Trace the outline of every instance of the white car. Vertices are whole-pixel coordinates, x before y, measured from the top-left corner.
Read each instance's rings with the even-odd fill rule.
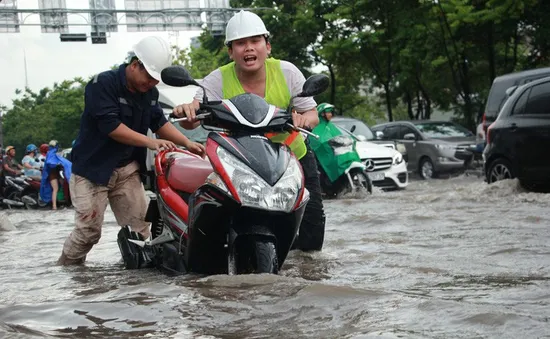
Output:
[[[333,117],[332,121],[339,130],[352,136],[356,141],[356,148],[362,162],[366,165],[368,174],[374,186],[387,190],[396,189],[403,189],[408,186],[408,174],[406,157],[404,158],[405,149],[404,145],[390,141],[377,140],[368,126],[359,120],[347,117]]]
[[[390,147],[387,147],[366,141],[357,140],[356,147],[358,153],[361,160],[367,167],[367,173],[374,186],[384,189],[403,189],[408,186],[408,179],[407,164],[401,153]]]
[[[402,154],[394,148],[392,144],[383,145],[370,142],[362,135],[356,135],[338,125],[336,125],[341,131],[350,135],[356,140],[356,149],[361,160],[367,168],[367,173],[374,186],[387,190],[396,189],[404,189],[408,184],[408,178],[407,163],[404,159]]]

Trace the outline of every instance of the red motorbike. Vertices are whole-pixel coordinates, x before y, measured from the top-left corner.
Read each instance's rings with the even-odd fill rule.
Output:
[[[150,240],[144,240],[128,226],[122,228],[118,236],[118,243],[127,269],[153,265],[168,273],[181,274],[188,272],[215,274],[277,273],[286,259],[296,236],[309,196],[304,186],[303,172],[299,162],[286,145],[271,142],[264,134],[270,132],[293,131],[291,110],[280,109],[267,103],[264,99],[253,94],[243,94],[228,100],[209,102],[205,94],[197,116],[204,128],[218,128],[209,133],[206,143],[207,160],[184,150],[159,152],[155,158],[155,187],[156,199],[151,200],[146,219],[152,223]],[[172,86],[198,85],[182,66],[171,66],[162,71],[163,82]],[[306,81],[301,97],[318,95],[328,87],[328,77],[315,74]]]

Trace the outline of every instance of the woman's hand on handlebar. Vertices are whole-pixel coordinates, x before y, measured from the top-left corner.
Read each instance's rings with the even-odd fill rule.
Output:
[[[181,118],[185,117],[189,120],[186,122],[193,123],[197,121],[196,116],[196,111],[199,110],[200,104],[198,100],[194,99],[191,103],[187,104],[182,104],[177,106],[173,109],[173,113],[176,117]]]

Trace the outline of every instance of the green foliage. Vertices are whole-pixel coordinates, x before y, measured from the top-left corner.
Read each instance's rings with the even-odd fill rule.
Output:
[[[181,50],[177,50],[175,46],[173,48],[175,55],[173,64],[183,65],[195,79],[201,79],[217,68],[230,62],[226,47],[223,45],[224,37],[214,37],[206,30],[201,33],[199,37],[200,46],[198,48],[192,47]]]
[[[78,132],[80,117],[84,108],[84,87],[86,83],[81,77],[59,83],[55,83],[52,88],[45,88],[36,93],[27,88],[23,91],[19,90],[15,93],[20,97],[13,100],[13,107],[7,111],[3,117],[3,126],[5,145],[14,145],[18,151],[18,155],[22,158],[26,144],[33,143],[38,146],[43,143],[47,143],[52,139],[58,140],[62,147],[70,147],[72,140],[76,138]]]
[[[331,102],[341,114],[357,117],[371,124],[385,120],[428,119],[435,109],[454,112],[454,119],[472,129],[479,114],[483,112],[488,92],[494,78],[499,75],[530,68],[547,67],[550,63],[550,22],[546,17],[550,10],[550,2],[539,0],[409,0],[280,0],[231,0],[231,6],[235,8],[252,8],[264,21],[271,34],[272,56],[292,62],[307,76],[318,71],[314,66],[321,66],[331,80],[331,88],[316,98],[318,103]],[[67,145],[76,134],[83,101],[83,82],[75,79],[35,93],[27,90],[19,93],[11,110],[4,116],[4,131],[7,141],[21,148],[29,142],[41,143],[55,137]],[[176,62],[188,68],[192,76],[198,79],[230,61],[223,43],[225,37],[213,36],[206,29],[199,37],[200,46],[181,50],[174,49]]]

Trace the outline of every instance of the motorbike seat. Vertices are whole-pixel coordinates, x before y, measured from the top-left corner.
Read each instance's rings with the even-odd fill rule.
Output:
[[[204,183],[206,179],[213,171],[213,169],[209,161],[198,157],[179,153],[183,156],[174,157],[167,170],[167,179],[168,183],[173,189],[187,193],[191,193],[198,189]]]

